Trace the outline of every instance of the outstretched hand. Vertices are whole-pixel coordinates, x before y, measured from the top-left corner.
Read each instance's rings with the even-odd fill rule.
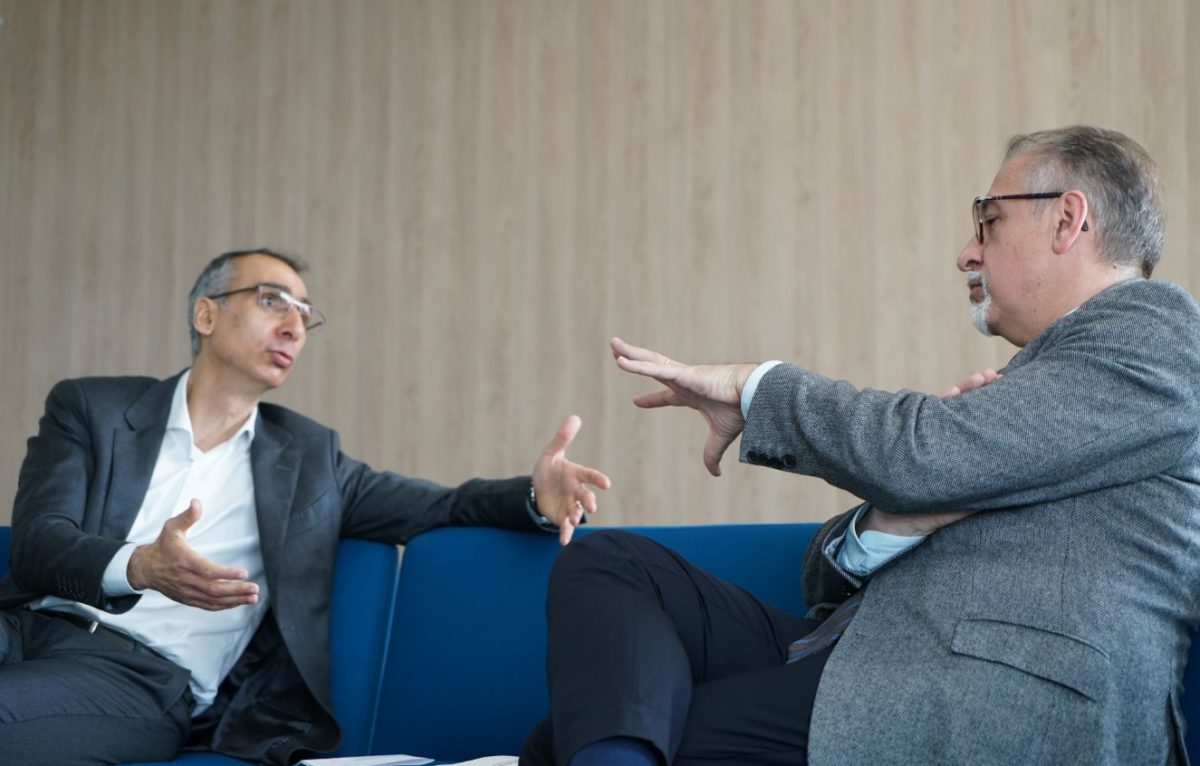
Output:
[[[566,458],[566,449],[576,436],[581,426],[580,417],[571,414],[563,422],[535,465],[532,477],[537,505],[536,510],[560,528],[560,544],[566,545],[570,540],[576,527],[581,524],[584,513],[594,513],[598,508],[595,494],[588,485],[607,490],[611,485],[609,478],[600,471],[574,463]]]
[[[671,406],[687,406],[699,412],[709,426],[709,434],[703,450],[704,465],[713,476],[720,476],[720,460],[727,449],[742,432],[745,426],[740,403],[742,389],[756,364],[704,365],[686,365],[653,351],[632,345],[614,337],[610,343],[617,366],[622,370],[654,379],[663,385],[664,389],[635,397],[634,402],[638,407],[651,408]]]
[[[200,500],[193,499],[186,510],[167,520],[154,543],[138,546],[128,562],[127,575],[130,585],[137,590],[150,589],[158,591],[177,602],[211,611],[216,611],[258,602],[258,584],[246,581],[248,574],[246,570],[217,564],[202,557],[186,543],[186,533],[203,515]]]

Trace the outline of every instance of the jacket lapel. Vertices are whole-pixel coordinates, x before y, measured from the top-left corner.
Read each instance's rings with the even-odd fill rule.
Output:
[[[174,393],[181,373],[151,387],[124,412],[124,422],[117,424],[114,429],[111,476],[120,477],[119,481],[112,481],[101,525],[101,535],[122,540],[126,537],[144,500],[161,447]]]
[[[290,448],[291,433],[262,418],[260,413],[255,438],[251,446],[251,462],[261,551],[269,587],[274,588],[277,574],[282,569],[287,528],[297,483],[299,462],[297,452]]]

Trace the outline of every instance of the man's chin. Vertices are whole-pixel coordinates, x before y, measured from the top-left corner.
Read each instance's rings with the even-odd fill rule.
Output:
[[[274,389],[280,386],[285,382],[291,371],[291,368],[285,368],[273,366],[263,373],[258,375],[259,382],[263,385],[266,390]]]
[[[989,324],[988,318],[988,314],[990,307],[990,298],[979,304],[972,304],[971,321],[975,328],[982,334],[987,337],[991,337],[995,334]]]

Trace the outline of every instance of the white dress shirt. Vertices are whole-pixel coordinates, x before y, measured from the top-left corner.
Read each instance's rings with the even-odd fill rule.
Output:
[[[250,452],[258,416],[257,408],[233,436],[205,453],[196,447],[186,397],[190,370],[181,376],[175,391],[164,437],[144,501],[138,512],[124,546],[110,562],[103,576],[103,590],[109,597],[139,593],[143,597],[127,613],[111,614],[74,601],[46,596],[30,608],[70,612],[129,634],[192,673],[190,685],[197,702],[195,714],[210,706],[220,684],[245,649],[266,612],[268,594],[259,539]],[[127,564],[136,546],[154,542],[168,519],[186,510],[194,497],[202,503],[202,516],[186,534],[187,544],[203,557],[219,564],[245,569],[259,588],[258,603],[217,611],[185,606],[154,590],[135,591],[127,581]]]

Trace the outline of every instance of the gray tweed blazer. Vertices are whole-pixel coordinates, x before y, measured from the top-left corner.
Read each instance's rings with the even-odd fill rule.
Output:
[[[1175,285],[1138,279],[1111,287],[1050,326],[1016,355],[995,384],[944,401],[926,394],[859,389],[796,367],[779,365],[763,377],[752,404],[741,445],[742,459],[819,477],[895,514],[966,510],[979,512],[936,533],[862,582],[839,569],[824,544],[844,532],[849,513],[826,522],[805,557],[804,593],[818,615],[864,586],[865,602],[824,668],[811,724],[809,764],[1157,764],[1185,762],[1179,706],[1182,669],[1200,611],[1200,307]]]

